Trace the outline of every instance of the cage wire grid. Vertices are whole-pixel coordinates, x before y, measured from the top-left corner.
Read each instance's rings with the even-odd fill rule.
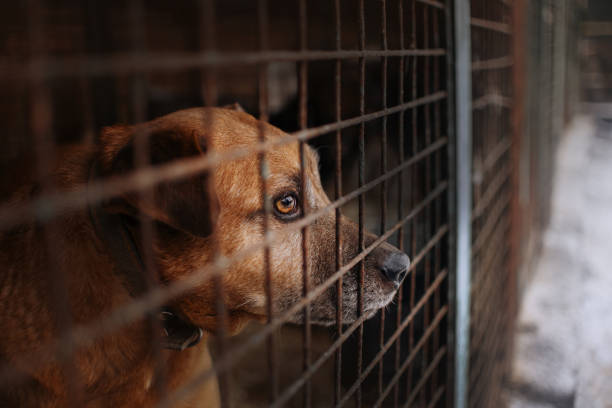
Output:
[[[57,335],[34,352],[19,357],[19,364],[34,369],[59,363],[67,380],[67,405],[80,407],[88,396],[74,358],[78,351],[126,326],[145,319],[154,333],[160,333],[159,321],[153,317],[161,307],[207,281],[214,283],[219,330],[214,334],[214,365],[178,387],[168,388],[161,335],[152,336],[158,406],[173,406],[216,377],[223,406],[239,406],[247,401],[266,406],[454,406],[455,323],[454,262],[456,209],[454,163],[456,151],[453,76],[454,62],[453,1],[403,0],[314,2],[262,0],[255,2],[190,1],[170,9],[163,1],[134,0],[103,5],[95,3],[59,5],[41,0],[30,0],[24,4],[4,5],[8,40],[0,51],[8,57],[0,63],[1,85],[16,103],[2,105],[2,117],[7,118],[7,149],[2,154],[3,170],[29,154],[33,159],[32,169],[40,182],[40,194],[17,207],[8,203],[6,195],[16,189],[3,177],[0,229],[6,233],[33,219],[45,227],[44,252],[49,255],[49,299]],[[546,218],[547,195],[538,191],[549,186],[555,142],[551,129],[544,101],[534,117],[524,118],[525,83],[552,70],[553,27],[526,19],[524,0],[470,1],[472,99],[470,103],[472,123],[471,294],[467,391],[469,407],[498,406],[510,360],[517,299],[517,269],[526,255],[525,243],[532,231],[527,220]],[[154,246],[159,230],[149,218],[139,221],[139,243],[146,272],[146,290],[106,316],[84,324],[72,321],[66,276],[54,236],[63,217],[129,192],[151,201],[155,186],[213,171],[216,166],[256,155],[260,174],[263,238],[228,258],[221,257],[171,283],[158,283]],[[218,106],[237,101],[253,115],[286,131],[286,136],[269,141],[260,127],[258,143],[162,164],[149,163],[148,134],[135,134],[135,170],[124,176],[97,180],[71,191],[59,191],[49,174],[61,148],[75,142],[96,143],[100,127],[117,123],[139,123],[187,106]],[[305,151],[307,142],[320,152],[322,182],[332,202],[308,213],[283,228],[301,233],[302,296],[282,313],[273,313],[273,245],[281,236],[272,229],[267,154],[278,147],[299,142],[301,180],[305,180]],[[233,338],[223,329],[230,313],[223,301],[223,274],[236,262],[262,252],[267,322]],[[362,303],[367,255],[387,240],[409,255],[412,263],[393,303],[368,320]],[[335,272],[318,285],[311,282],[308,241],[313,223],[330,212],[335,215]],[[523,71],[519,46],[526,40],[514,27],[523,17],[544,53],[537,72]],[[310,304],[327,291],[336,293],[336,325],[327,330],[312,324]],[[346,325],[342,313],[343,279],[353,270],[358,272],[358,319]],[[341,216],[345,214],[358,222],[359,253],[347,262],[342,260]],[[19,387],[28,377],[3,360],[0,372],[2,387]],[[258,360],[259,383],[248,383],[244,374],[248,360]],[[517,200],[526,177],[531,180],[527,205]],[[547,81],[538,100],[551,102],[553,83]],[[286,325],[295,314],[304,316],[302,326]],[[525,160],[531,164],[526,176],[518,166]],[[300,360],[291,373],[287,367],[297,354]],[[379,234],[374,241],[366,241],[366,230]],[[544,18],[554,6],[542,1]],[[549,158],[543,163],[536,162],[540,153]]]

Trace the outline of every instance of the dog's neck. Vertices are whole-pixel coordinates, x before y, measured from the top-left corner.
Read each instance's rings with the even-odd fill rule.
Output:
[[[132,297],[136,298],[146,295],[148,291],[155,284],[148,275],[141,255],[142,251],[135,234],[134,224],[138,222],[135,218],[126,215],[110,213],[104,209],[102,205],[96,204],[91,198],[88,208],[89,217],[95,234],[104,245],[111,256],[115,264],[114,270],[120,275],[128,291]],[[149,312],[149,317],[152,322],[159,321],[158,325],[154,324],[151,326],[159,326],[163,329],[160,338],[162,347],[180,351],[193,346],[199,342],[203,334],[202,329],[189,323],[185,318],[169,307],[163,306]],[[89,174],[88,187],[94,182],[98,174],[96,160],[90,167]]]

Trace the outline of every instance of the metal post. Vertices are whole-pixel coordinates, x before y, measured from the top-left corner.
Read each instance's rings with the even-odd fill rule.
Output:
[[[457,151],[456,172],[457,184],[456,188],[457,202],[456,224],[457,228],[456,255],[456,307],[455,372],[455,408],[463,408],[467,407],[467,389],[469,344],[471,247],[471,218],[472,196],[471,173],[472,166],[471,79],[471,56],[470,5],[469,0],[454,0],[455,22],[454,28],[455,36],[455,86],[456,128],[456,147]]]

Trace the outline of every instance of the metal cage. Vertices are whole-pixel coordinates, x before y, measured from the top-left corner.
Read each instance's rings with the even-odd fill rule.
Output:
[[[54,339],[19,357],[19,363],[0,358],[3,390],[17,389],[29,380],[15,365],[44,368],[50,361],[61,365],[67,381],[67,404],[80,407],[88,399],[73,356],[79,350],[129,324],[147,319],[153,329],[160,327],[154,316],[161,307],[209,280],[215,284],[218,328],[209,345],[213,354],[212,366],[178,387],[166,384],[160,335],[152,336],[151,352],[159,357],[153,383],[159,395],[158,406],[173,406],[215,377],[218,381],[222,406],[465,406],[497,406],[510,360],[517,300],[518,268],[531,255],[521,243],[531,236],[532,205],[547,213],[546,196],[518,198],[525,181],[539,177],[538,186],[549,186],[552,159],[525,173],[519,164],[540,157],[526,148],[553,132],[544,128],[537,137],[533,126],[546,126],[541,115],[524,120],[525,77],[535,76],[522,67],[532,57],[519,50],[526,38],[522,31],[527,9],[523,0],[474,0],[470,2],[426,0],[242,1],[191,0],[172,4],[164,1],[58,2],[31,0],[2,4],[0,84],[6,98],[0,103],[5,145],[0,157],[3,172],[0,229],[4,235],[31,221],[43,227],[45,240],[37,243],[49,257],[48,303],[56,330]],[[148,287],[110,314],[84,323],[72,321],[67,281],[54,236],[63,217],[128,192],[150,200],[156,186],[205,173],[249,155],[258,156],[263,238],[228,258],[221,256],[171,283],[158,281],[153,245],[161,227],[149,219],[140,219],[138,238]],[[60,191],[49,176],[60,149],[75,143],[97,143],[101,127],[121,123],[140,123],[189,106],[219,106],[237,102],[254,116],[288,133],[276,142],[266,142],[262,128],[258,144],[163,164],[149,162],[147,136],[135,137],[135,170],[119,178],[98,179],[73,191]],[[285,227],[301,231],[302,295],[285,312],[276,314],[272,307],[271,245],[279,238],[270,227],[271,198],[267,189],[267,154],[282,144],[299,142],[303,176],[306,142],[319,152],[321,181],[332,202]],[[223,274],[245,255],[262,252],[267,321],[230,338],[224,325],[229,311],[223,301]],[[409,255],[412,263],[393,303],[369,319],[363,308],[364,269],[369,254],[386,240]],[[325,213],[335,215],[335,273],[316,286],[309,280],[309,236],[312,224]],[[457,242],[464,217],[472,228],[468,349],[459,349],[463,317],[455,311],[461,296],[457,291]],[[342,280],[351,271],[359,273],[357,320],[346,325],[342,319]],[[311,323],[310,304],[329,290],[336,295],[336,321],[333,327],[319,327]],[[359,253],[347,262],[342,262],[340,220],[343,214],[359,223]],[[460,40],[471,43],[471,100],[462,100],[458,80]],[[469,106],[472,124],[471,163],[456,155],[463,141],[457,126],[458,106]],[[16,207],[9,198],[29,179],[38,179],[37,195]],[[456,17],[460,7],[468,7],[470,38],[456,38]],[[457,194],[468,191],[473,202],[468,214],[457,211]],[[466,186],[457,177],[457,170],[467,166],[471,179]],[[467,372],[465,393],[457,389],[456,374]],[[542,50],[552,50],[550,38],[542,31]],[[303,316],[303,325],[287,324],[295,314]],[[378,239],[366,244],[366,230],[378,234]],[[554,143],[541,148],[552,158]]]

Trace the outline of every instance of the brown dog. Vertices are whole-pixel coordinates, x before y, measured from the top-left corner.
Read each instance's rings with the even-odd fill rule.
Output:
[[[0,406],[65,406],[69,397],[67,371],[57,362],[35,367],[23,362],[23,357],[39,350],[59,333],[48,299],[52,280],[50,264],[65,271],[70,311],[75,325],[92,324],[142,292],[140,255],[139,222],[146,216],[155,223],[154,263],[160,285],[172,283],[210,263],[219,253],[228,258],[261,240],[263,216],[258,155],[254,153],[233,161],[221,163],[208,173],[157,185],[149,202],[134,193],[76,212],[61,215],[47,231],[36,220],[1,235],[0,340],[0,362],[26,375],[28,380],[8,389],[0,389]],[[114,126],[103,130],[99,148],[72,151],[54,172],[54,184],[66,189],[83,188],[95,178],[120,176],[134,170],[134,137],[147,136],[151,164],[158,165],[212,151],[221,153],[258,143],[261,128],[267,141],[286,136],[281,130],[234,109],[197,108],[177,112],[136,126]],[[306,146],[305,180],[301,180],[299,145],[295,142],[275,147],[266,153],[269,171],[268,191],[273,203],[268,223],[270,231],[279,236],[270,249],[274,314],[282,313],[302,297],[302,231],[287,226],[330,203],[320,184],[316,153]],[[83,406],[150,406],[160,399],[152,386],[155,363],[150,329],[144,319],[74,352],[76,376],[83,392]],[[171,350],[161,350],[167,370],[167,389],[175,389],[212,365],[204,341],[195,345],[201,334],[215,333],[217,292],[210,279],[168,304],[165,345]],[[261,249],[234,263],[222,274],[227,330],[235,332],[251,319],[266,319],[264,257]],[[408,266],[408,257],[384,242],[366,258],[363,306],[369,316],[392,300]],[[335,273],[335,216],[331,210],[309,226],[309,278],[311,289]],[[358,270],[352,270],[344,276],[342,305],[345,323],[358,317]],[[334,285],[310,304],[312,322],[327,325],[335,323],[335,289]],[[343,218],[341,222],[343,264],[351,260],[359,251],[357,225]],[[209,380],[184,406],[216,406],[219,401],[215,383]],[[31,186],[21,190],[13,199],[16,206],[31,199],[37,188]],[[56,253],[43,249],[43,233],[52,240]],[[214,185],[215,196],[211,200],[207,193],[209,184]],[[297,313],[290,321],[301,323],[302,313]],[[366,246],[376,238],[366,234]]]

